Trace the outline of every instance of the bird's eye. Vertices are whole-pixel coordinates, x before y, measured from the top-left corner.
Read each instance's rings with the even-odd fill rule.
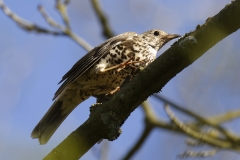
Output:
[[[156,30],[154,33],[155,36],[158,36],[159,34],[158,30],[157,32]]]

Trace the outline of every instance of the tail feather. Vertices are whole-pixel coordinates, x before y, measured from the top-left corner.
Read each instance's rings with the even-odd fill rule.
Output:
[[[71,107],[70,109],[68,108],[66,113],[66,110],[63,110],[62,105],[63,105],[63,101],[56,100],[44,116],[32,131],[31,136],[33,138],[38,138],[41,145],[42,144],[46,144],[51,137],[60,125],[73,110],[76,106],[73,107],[69,106],[67,107]]]

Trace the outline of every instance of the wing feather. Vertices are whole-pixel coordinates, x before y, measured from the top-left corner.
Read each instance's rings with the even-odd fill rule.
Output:
[[[106,41],[102,44],[96,47],[87,53],[87,54],[74,64],[72,68],[63,76],[61,81],[57,84],[63,83],[59,88],[54,95],[53,100],[62,93],[68,84],[70,84],[76,80],[77,78],[83,74],[90,68],[95,64],[104,56],[109,53],[109,52],[116,43],[126,39],[127,38],[132,36],[136,36],[138,35],[134,32],[127,32],[111,38]]]

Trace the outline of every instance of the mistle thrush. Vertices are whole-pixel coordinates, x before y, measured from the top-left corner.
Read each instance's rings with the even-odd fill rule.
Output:
[[[133,77],[139,72],[139,68],[144,68],[154,60],[159,49],[169,41],[180,36],[176,34],[168,34],[160,30],[155,29],[139,34],[132,32],[127,32],[111,38],[93,49],[78,61],[63,77],[59,83],[63,82],[59,89],[56,92],[53,98],[54,102],[50,108],[31,133],[32,138],[38,138],[41,145],[47,143],[50,138],[56,130],[69,114],[82,102],[91,96],[94,96],[111,94],[117,91],[128,75]]]

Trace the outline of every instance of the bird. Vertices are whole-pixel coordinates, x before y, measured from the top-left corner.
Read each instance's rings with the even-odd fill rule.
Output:
[[[59,83],[63,83],[61,85],[54,95],[52,100],[54,101],[52,105],[30,134],[32,138],[38,138],[40,144],[46,144],[60,125],[73,110],[82,102],[91,96],[106,95],[113,94],[120,90],[121,85],[128,76],[135,77],[141,69],[139,68],[144,68],[154,61],[159,50],[168,42],[173,39],[180,37],[180,34],[168,34],[161,30],[153,29],[138,35],[136,32],[126,32],[111,38],[94,48],[74,64],[70,70],[64,75]]]

